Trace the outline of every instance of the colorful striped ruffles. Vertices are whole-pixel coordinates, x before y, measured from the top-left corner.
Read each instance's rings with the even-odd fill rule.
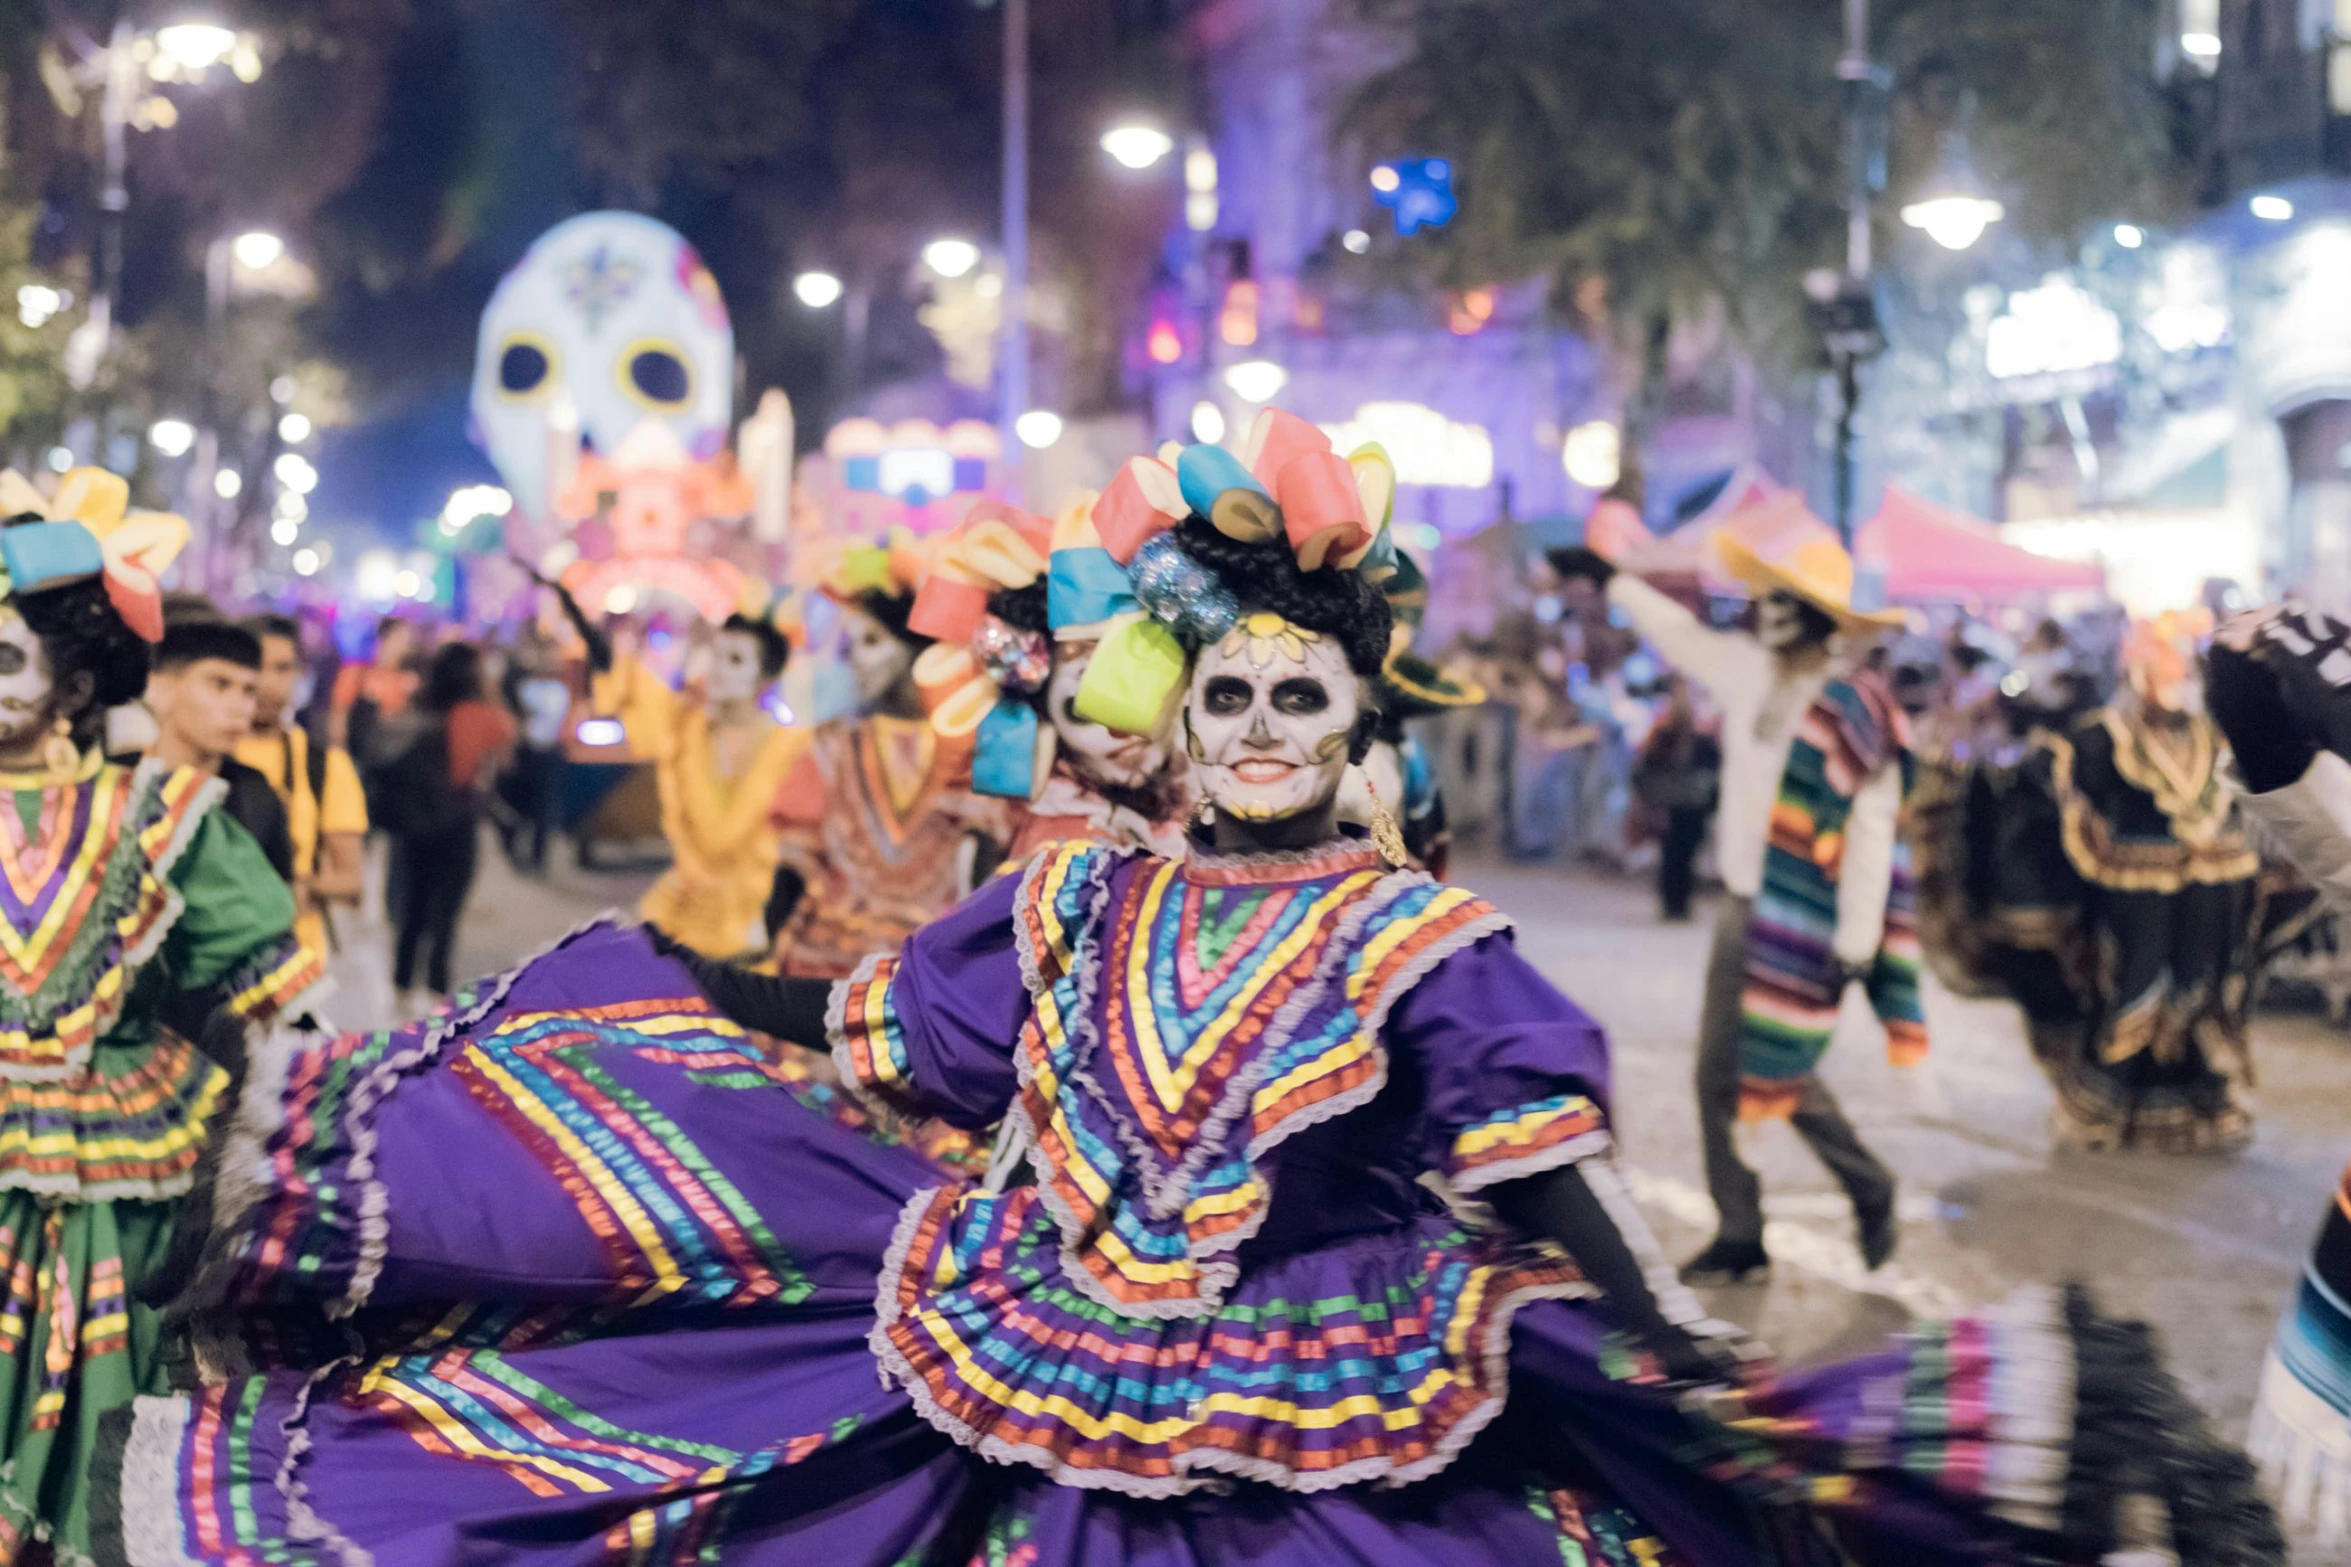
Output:
[[[133,979],[179,917],[183,899],[168,877],[222,788],[194,771],[104,764],[94,751],[79,783],[43,790],[38,821],[29,831],[11,801],[0,800],[0,1054],[0,1078],[21,1082],[71,1078],[88,1063],[93,1046],[120,1014]]]
[[[2351,1172],[2345,1173],[2266,1360],[2247,1443],[2287,1524],[2311,1536],[2331,1561],[2351,1543]]]
[[[829,1453],[865,1429],[857,1415],[748,1448],[632,1428],[604,1417],[526,1370],[526,1359],[472,1341],[507,1338],[503,1320],[528,1313],[481,1308],[450,1315],[460,1325],[420,1351],[380,1357],[357,1369],[335,1402],[342,1417],[405,1435],[422,1454],[463,1458],[471,1465],[444,1474],[461,1491],[493,1475],[516,1495],[556,1507],[626,1498],[585,1561],[676,1567],[715,1562],[760,1478]],[[117,1462],[149,1494],[180,1496],[184,1541],[170,1539],[169,1516],[124,1517],[108,1558],[141,1562],[190,1559],[252,1563],[356,1563],[368,1560],[278,1486],[233,1485],[232,1477],[293,1471],[297,1454],[283,1415],[289,1400],[308,1413],[330,1400],[297,1372],[203,1386],[188,1400],[142,1399],[139,1433]],[[396,1450],[385,1453],[387,1485],[412,1483],[413,1470]]]
[[[692,995],[542,1010],[508,996],[509,974],[445,1014],[402,1030],[291,1042],[275,1039],[255,1054],[244,1115],[224,1146],[215,1209],[220,1232],[192,1298],[207,1307],[322,1304],[330,1316],[345,1316],[370,1303],[383,1266],[390,1222],[380,1163],[384,1099],[402,1081],[439,1062],[479,1115],[554,1180],[596,1247],[571,1295],[582,1303],[616,1308],[741,1306],[802,1300],[808,1284],[755,1207],[696,1146],[691,1131],[615,1070],[633,1063],[680,1073],[687,1082],[734,1089],[791,1088],[747,1033]],[[610,926],[596,925],[565,940],[619,940]]]
[[[1856,793],[1887,764],[1899,766],[1906,796],[1915,773],[1906,719],[1880,676],[1860,672],[1830,681],[1808,711],[1793,742],[1772,815],[1763,873],[1749,932],[1740,1060],[1743,1118],[1785,1117],[1794,1110],[1831,1037],[1842,992],[1842,970],[1834,948],[1843,835]],[[1864,978],[1870,1001],[1886,1030],[1890,1055],[1897,1065],[1916,1063],[1928,1048],[1920,990],[1916,905],[1907,845],[1897,838],[1881,948]]]
[[[1524,1299],[1585,1289],[1566,1263],[1514,1256],[1451,1226],[1305,1249],[1241,1271],[1233,1255],[1265,1223],[1272,1187],[1260,1161],[1292,1134],[1370,1102],[1388,1080],[1381,1028],[1392,1003],[1443,958],[1505,925],[1490,905],[1415,873],[1388,873],[1368,845],[1295,856],[1173,862],[1101,846],[1059,844],[1028,868],[1013,914],[1032,1009],[1015,1048],[1021,1087],[1009,1135],[1027,1148],[1039,1182],[1003,1195],[954,1185],[918,1194],[904,1211],[882,1284],[875,1352],[934,1425],[991,1458],[1040,1466],[1062,1482],[1154,1497],[1184,1492],[1221,1472],[1304,1491],[1367,1481],[1401,1483],[1441,1469],[1501,1405],[1509,1318]],[[1588,1099],[1561,1097],[1488,1118],[1455,1138],[1445,1174],[1462,1190],[1567,1162],[1606,1143],[1602,1112]],[[896,960],[880,959],[837,994],[837,1056],[852,1079],[884,1094],[907,1089],[906,1026],[892,994]]]

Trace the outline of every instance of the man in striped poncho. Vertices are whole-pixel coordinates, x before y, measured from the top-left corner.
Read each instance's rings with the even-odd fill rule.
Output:
[[[1710,629],[1683,606],[1586,547],[1555,552],[1551,561],[1565,577],[1590,579],[1666,659],[1707,689],[1722,713],[1724,761],[1717,849],[1725,890],[1707,972],[1698,1046],[1697,1093],[1708,1183],[1718,1211],[1718,1235],[1682,1271],[1690,1284],[1738,1283],[1768,1270],[1759,1179],[1737,1152],[1732,1130],[1740,1118],[1787,1117],[1844,1187],[1855,1207],[1860,1252],[1873,1269],[1895,1248],[1894,1181],[1814,1073],[1848,982],[1866,982],[1898,1063],[1924,1054],[1909,888],[1898,825],[1909,765],[1907,731],[1882,679],[1860,667],[1859,653],[1900,618],[1852,608],[1852,559],[1819,522],[1805,516],[1754,546],[1722,537],[1723,566],[1754,589],[1759,604],[1755,637]]]

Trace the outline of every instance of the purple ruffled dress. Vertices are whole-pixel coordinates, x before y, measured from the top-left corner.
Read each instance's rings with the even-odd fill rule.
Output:
[[[200,1387],[121,1423],[102,1484],[121,1499],[100,1555],[129,1563],[818,1563],[825,1567],[1346,1567],[2054,1561],[2075,1432],[2076,1356],[2056,1300],[1912,1333],[1876,1356],[1697,1406],[1645,1381],[1567,1257],[1508,1243],[1475,1219],[1480,1189],[1575,1160],[1611,1195],[1604,1037],[1520,958],[1491,907],[1347,843],[1315,856],[1171,860],[1094,845],[1051,848],[835,989],[835,1058],[865,1093],[972,1130],[1002,1127],[994,1181],[957,1180],[795,1098],[803,1087],[633,927],[595,924],[435,1023],[259,1061],[210,1190],[216,1226],[195,1299]]]

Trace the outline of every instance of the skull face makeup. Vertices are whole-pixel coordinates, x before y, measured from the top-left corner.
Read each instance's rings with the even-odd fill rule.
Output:
[[[38,636],[10,604],[0,603],[0,747],[12,751],[42,739],[55,717],[56,682],[45,650]]]
[[[1336,640],[1294,626],[1274,614],[1250,614],[1220,642],[1199,654],[1184,709],[1187,742],[1203,794],[1216,809],[1242,822],[1265,823],[1297,816],[1329,804],[1339,789],[1363,706],[1362,684]]]
[[[732,706],[748,703],[756,699],[764,682],[760,646],[755,636],[739,631],[722,631],[715,636],[706,687],[708,699],[713,706]]]
[[[1096,642],[1063,642],[1055,649],[1055,661],[1047,692],[1047,714],[1056,734],[1060,751],[1084,779],[1096,784],[1125,789],[1141,788],[1163,769],[1167,760],[1167,744],[1163,738],[1125,734],[1079,718],[1074,711],[1074,699],[1097,646]]]
[[[912,667],[916,652],[881,621],[859,609],[850,606],[843,611],[847,637],[846,657],[860,706],[870,709],[879,705]]]
[[[1803,599],[1785,591],[1773,591],[1764,597],[1757,606],[1756,634],[1759,641],[1772,652],[1790,651],[1815,638],[1815,628]]]

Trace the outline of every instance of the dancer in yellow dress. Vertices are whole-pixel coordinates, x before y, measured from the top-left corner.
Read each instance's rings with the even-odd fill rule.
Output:
[[[663,829],[673,851],[673,865],[643,897],[639,912],[686,945],[711,956],[728,957],[763,953],[769,941],[763,917],[779,861],[778,835],[770,814],[777,793],[806,749],[808,734],[776,723],[760,700],[785,669],[789,644],[766,620],[731,615],[716,631],[700,699],[672,689],[634,656],[617,656],[608,635],[591,623],[567,589],[548,583],[588,648],[597,711],[620,718],[633,748],[655,764]]]

